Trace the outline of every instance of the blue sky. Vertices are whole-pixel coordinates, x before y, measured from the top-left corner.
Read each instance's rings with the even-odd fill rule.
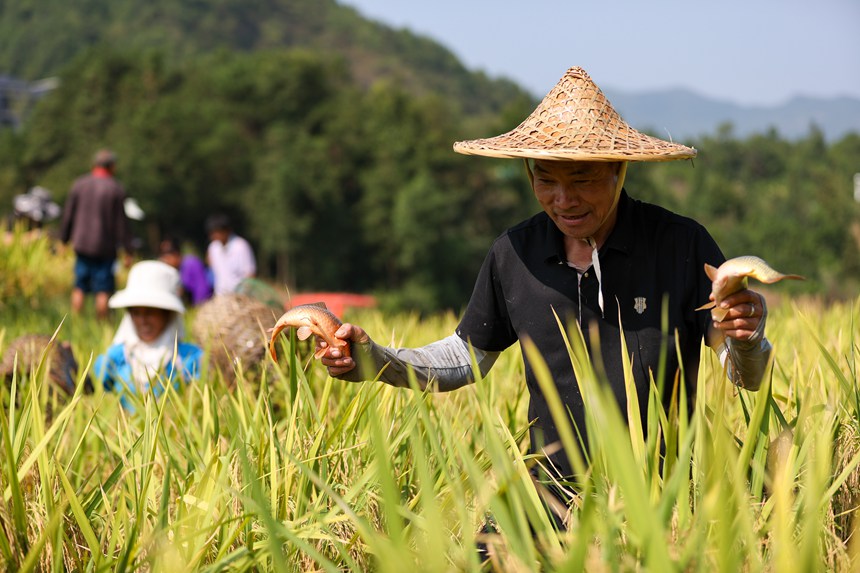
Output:
[[[376,0],[338,0],[370,18],[435,39],[453,51],[468,68],[512,79],[540,97],[551,89],[569,66],[581,65],[601,88],[636,92],[681,87],[709,97],[747,105],[774,105],[799,95],[820,97],[851,96],[860,98],[860,0],[763,0],[681,1],[643,0],[591,1],[531,0],[522,3],[504,0],[440,0],[418,1]]]

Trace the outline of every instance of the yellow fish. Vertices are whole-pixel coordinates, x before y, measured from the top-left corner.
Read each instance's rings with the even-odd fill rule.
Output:
[[[269,347],[273,359],[277,360],[275,345],[276,339],[279,333],[286,328],[291,327],[297,328],[297,336],[299,340],[305,340],[313,334],[325,340],[330,347],[340,347],[344,356],[349,356],[350,350],[348,342],[335,337],[335,333],[342,324],[339,318],[327,309],[323,303],[313,303],[295,306],[282,315],[272,330]],[[320,358],[326,353],[327,349],[323,348],[315,351],[315,357]]]
[[[695,309],[698,310],[711,309],[712,318],[716,321],[722,321],[728,313],[727,309],[719,308],[719,304],[730,295],[747,288],[749,276],[763,283],[770,284],[786,279],[805,280],[803,276],[791,274],[783,274],[773,269],[763,260],[755,256],[740,256],[726,261],[717,268],[705,263],[704,268],[706,274],[712,282],[712,292],[715,300]]]

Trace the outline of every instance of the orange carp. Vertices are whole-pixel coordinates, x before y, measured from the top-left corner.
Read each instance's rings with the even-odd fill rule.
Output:
[[[763,259],[753,256],[740,256],[726,261],[718,268],[705,263],[704,268],[706,274],[712,282],[712,292],[715,300],[695,309],[698,310],[711,309],[712,318],[716,321],[722,321],[728,313],[727,309],[719,308],[719,304],[730,295],[748,287],[748,277],[751,277],[763,283],[770,284],[786,279],[805,280],[803,276],[791,274],[783,274],[773,269]]]
[[[283,314],[276,323],[272,331],[269,347],[272,358],[277,361],[275,346],[277,335],[285,329],[291,327],[297,328],[297,336],[299,340],[305,340],[313,334],[322,339],[331,347],[340,347],[344,356],[350,356],[350,349],[349,344],[346,340],[338,339],[334,334],[342,324],[341,320],[326,308],[324,303],[314,303],[295,306]],[[327,349],[322,348],[314,352],[314,356],[318,359],[324,355]]]

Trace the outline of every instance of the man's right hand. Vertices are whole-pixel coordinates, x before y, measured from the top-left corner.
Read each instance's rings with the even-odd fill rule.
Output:
[[[356,365],[355,360],[350,356],[344,356],[340,348],[333,347],[329,347],[325,341],[317,336],[317,349],[326,348],[327,352],[320,360],[328,369],[330,376],[334,377],[338,377],[354,369]],[[352,355],[356,350],[353,344],[369,344],[370,338],[362,328],[349,323],[344,323],[338,329],[335,334],[337,338],[348,341],[353,348]]]

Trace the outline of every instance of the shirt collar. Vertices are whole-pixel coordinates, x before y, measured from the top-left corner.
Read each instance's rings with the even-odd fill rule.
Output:
[[[618,213],[615,226],[604,244],[600,249],[601,253],[611,250],[616,250],[626,254],[630,252],[630,242],[632,234],[632,222],[633,201],[623,188],[617,205]],[[546,218],[545,261],[555,264],[566,261],[566,256],[564,244],[564,235],[547,214]]]

